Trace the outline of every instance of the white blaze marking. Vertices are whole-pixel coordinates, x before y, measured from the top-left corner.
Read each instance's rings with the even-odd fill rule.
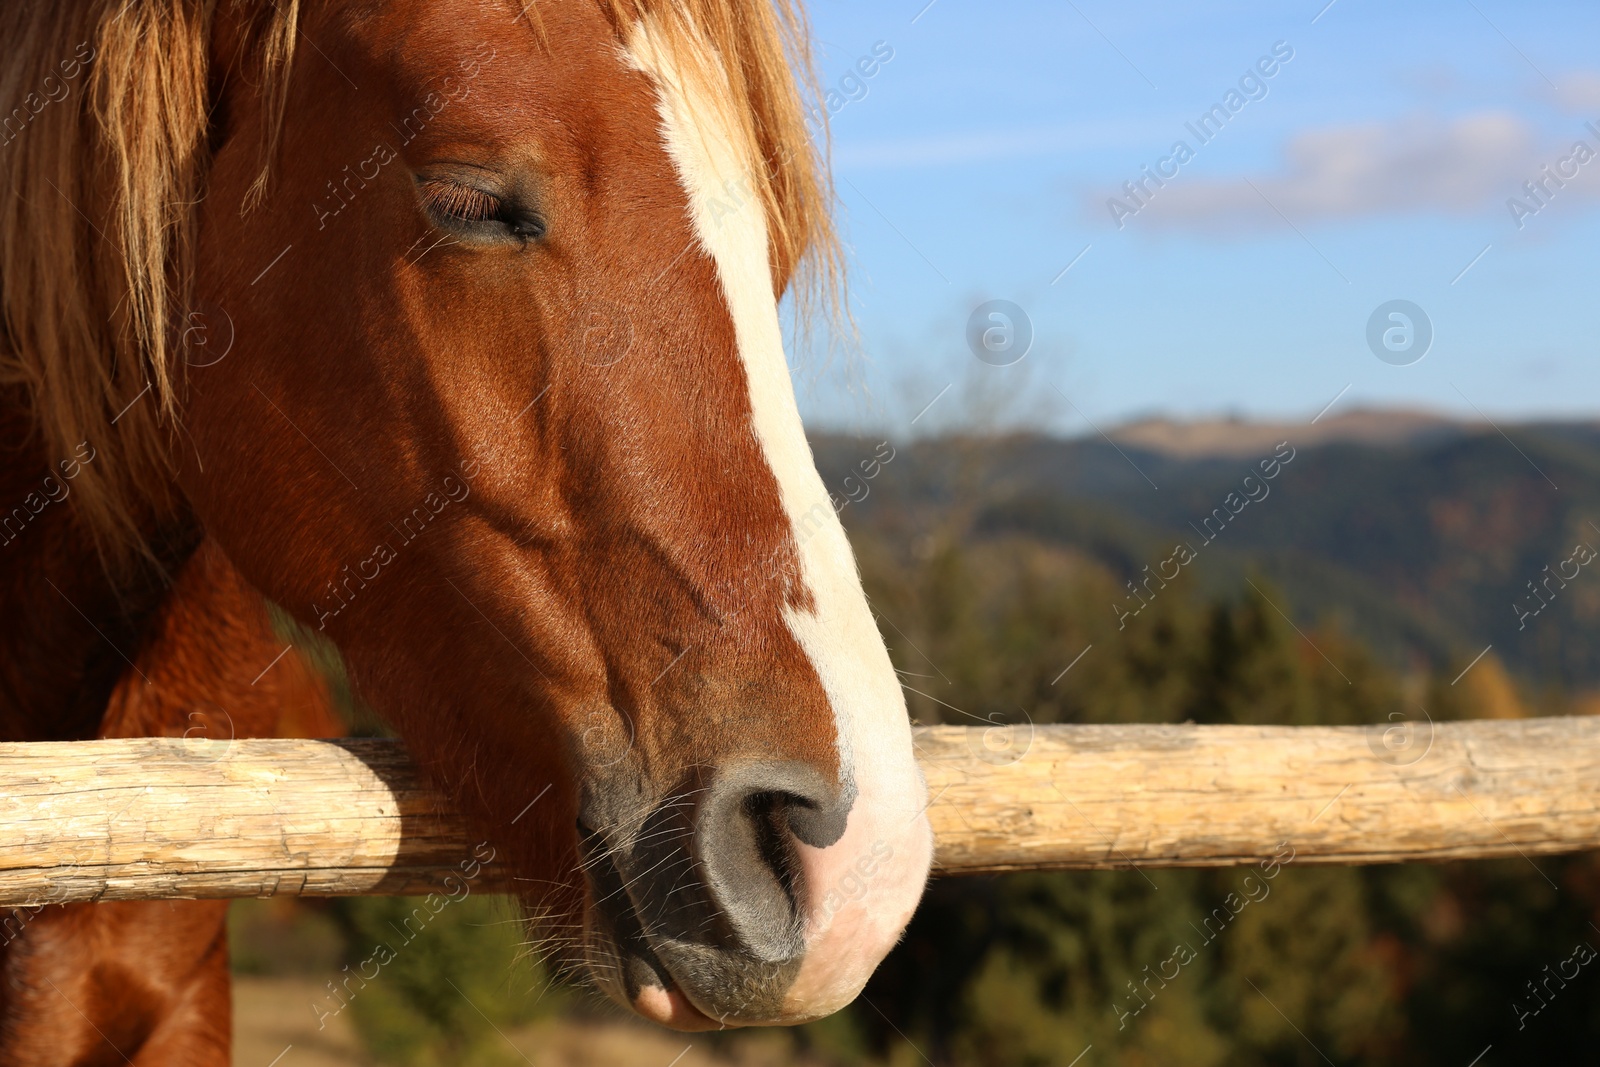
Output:
[[[903,694],[864,596],[853,554],[817,469],[800,418],[785,354],[771,275],[766,217],[749,172],[748,158],[725,92],[709,92],[681,74],[647,22],[634,31],[627,61],[653,76],[658,86],[663,138],[685,188],[699,243],[716,264],[748,382],[754,431],[777,483],[799,554],[801,579],[813,598],[814,610],[786,610],[786,624],[816,670],[834,713],[841,766],[857,787],[857,797],[844,838],[828,850],[802,848],[812,913],[819,918],[809,935],[807,959],[789,997],[795,1016],[827,1014],[852,998],[899,934],[919,898],[931,860],[931,835],[924,815],[926,788],[916,766]],[[822,902],[875,845],[888,845],[894,858],[874,873],[863,895],[841,908]]]

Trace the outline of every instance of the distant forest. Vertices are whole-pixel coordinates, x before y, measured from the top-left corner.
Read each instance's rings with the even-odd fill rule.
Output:
[[[1600,425],[1542,424],[1496,429],[1428,423],[1385,445],[1336,440],[1307,446],[1289,426],[1277,431],[1296,456],[1274,480],[1258,479],[1270,494],[1253,500],[1242,485],[1275,450],[1275,444],[1181,457],[1096,437],[1067,440],[1034,435],[936,439],[899,447],[890,469],[872,481],[865,499],[847,504],[842,516],[852,530],[888,537],[938,527],[970,544],[1010,536],[1079,555],[1122,583],[1141,580],[1179,544],[1190,544],[1205,557],[1189,569],[1201,595],[1232,594],[1252,575],[1282,591],[1297,623],[1333,623],[1368,646],[1384,662],[1402,671],[1464,664],[1487,646],[1527,686],[1579,692],[1600,688],[1600,581],[1577,546],[1600,551]],[[876,442],[825,436],[814,441],[819,465],[838,498],[859,457],[870,456]],[[1232,492],[1246,504],[1235,515],[1225,502]],[[1214,517],[1219,512],[1232,518],[1220,532]]]

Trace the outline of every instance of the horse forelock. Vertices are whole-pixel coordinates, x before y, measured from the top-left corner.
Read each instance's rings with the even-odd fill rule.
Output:
[[[10,57],[0,73],[0,154],[0,371],[1,403],[25,405],[50,455],[67,456],[85,440],[109,461],[86,467],[75,485],[76,508],[114,576],[149,555],[150,531],[175,513],[174,455],[185,443],[179,415],[187,383],[178,338],[190,315],[195,224],[219,117],[219,90],[260,95],[262,169],[242,208],[270,195],[272,167],[293,165],[274,156],[302,24],[301,0],[26,0],[0,9],[0,48]],[[807,127],[799,89],[814,83],[804,20],[793,0],[599,0],[621,43],[647,18],[657,24],[661,41],[689,60],[710,59],[724,80],[746,152],[751,187],[767,213],[771,269],[775,290],[798,289],[803,308],[831,307],[839,276],[838,247],[830,216],[831,193],[817,144]],[[539,3],[510,0],[537,33]]]
[[[775,288],[780,291],[809,254],[814,276],[803,280],[824,289],[833,283],[837,262],[836,242],[829,213],[830,189],[816,146],[824,138],[813,139],[807,128],[796,80],[809,91],[815,85],[808,30],[802,11],[790,0],[603,0],[623,41],[631,40],[636,25],[649,19],[657,44],[671,50],[678,64],[698,67],[697,73],[723,81],[755,188],[767,212]]]

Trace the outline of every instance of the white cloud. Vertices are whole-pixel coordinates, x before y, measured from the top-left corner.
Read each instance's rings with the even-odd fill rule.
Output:
[[[1141,223],[1171,227],[1210,229],[1245,225],[1282,226],[1279,212],[1297,223],[1351,219],[1377,215],[1428,212],[1468,215],[1503,205],[1506,198],[1520,193],[1524,182],[1539,175],[1542,164],[1555,162],[1571,146],[1546,143],[1518,116],[1496,111],[1468,115],[1443,124],[1416,119],[1389,124],[1349,125],[1310,130],[1298,134],[1285,145],[1283,166],[1277,174],[1219,179],[1181,173],[1156,192],[1139,215]],[[1583,174],[1572,187],[1598,185]],[[1102,196],[1093,208],[1104,217],[1107,213]]]
[[[1144,129],[1128,121],[1109,119],[1029,128],[970,131],[941,131],[926,135],[868,141],[844,140],[835,143],[832,163],[841,169],[862,170],[914,168],[971,163],[985,164],[1006,163],[1025,158],[1076,154],[1095,149],[1136,147],[1161,132],[1153,123],[1147,122]]]
[[[1560,77],[1554,95],[1557,105],[1569,112],[1585,114],[1594,117],[1600,112],[1600,71],[1576,71],[1564,74]]]

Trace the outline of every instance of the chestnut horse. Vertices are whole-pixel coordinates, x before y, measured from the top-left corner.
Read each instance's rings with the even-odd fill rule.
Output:
[[[796,88],[808,64],[801,21],[785,0],[159,0],[11,0],[0,14],[0,229],[0,494],[0,738],[15,740],[150,734],[321,734],[333,729],[321,684],[268,624],[267,600],[333,642],[360,697],[392,723],[432,782],[466,812],[602,989],[643,1016],[682,1029],[812,1020],[850,1002],[902,931],[927,879],[932,847],[904,701],[798,419],[776,304],[808,264],[824,277],[834,259],[825,192]],[[220,901],[36,907],[11,913],[0,949],[0,1061],[8,1065],[225,1065],[230,1013]]]

